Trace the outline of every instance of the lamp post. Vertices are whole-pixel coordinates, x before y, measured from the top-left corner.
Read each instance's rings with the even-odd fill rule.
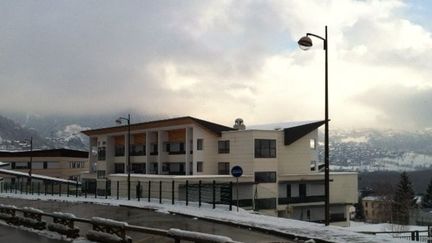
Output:
[[[325,26],[325,36],[324,38],[318,35],[312,34],[313,33],[308,33],[298,41],[299,47],[303,50],[308,50],[313,44],[311,38],[308,36],[312,36],[319,39],[323,40],[323,48],[325,52],[325,147],[324,151],[325,183],[325,225],[329,225],[330,217],[329,197],[330,189],[329,180],[330,182],[329,173],[329,124],[328,93],[328,45],[327,26]]]
[[[130,189],[130,152],[130,114],[128,114],[127,118],[123,117],[119,117],[116,121],[117,124],[122,124],[122,120],[126,121],[127,123],[128,128],[127,143],[128,150],[127,153],[127,171],[128,175],[127,180],[128,198],[129,201],[131,197],[130,194],[131,190]]]
[[[30,144],[30,160],[28,168],[29,166],[29,174],[30,178],[29,181],[31,184],[32,168],[32,157],[33,153],[32,155],[33,149],[33,139],[31,136],[30,139],[24,139],[24,141]]]

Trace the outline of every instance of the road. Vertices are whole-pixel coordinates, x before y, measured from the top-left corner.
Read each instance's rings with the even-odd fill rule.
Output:
[[[51,239],[41,236],[35,233],[29,232],[14,228],[6,226],[0,225],[0,242],[4,243],[8,242],[19,243],[28,243],[32,242],[45,243],[64,243],[64,241]]]
[[[121,221],[125,221],[132,225],[136,225],[166,229],[173,228],[227,236],[237,241],[255,243],[259,243],[280,242],[278,243],[293,242],[286,239],[264,233],[217,223],[195,219],[188,217],[154,212],[150,210],[100,205],[84,203],[59,202],[55,201],[28,200],[5,198],[0,198],[0,203],[14,205],[20,207],[29,206],[40,209],[46,212],[53,212],[58,211],[72,213],[79,217],[90,218],[95,216],[109,218]],[[160,237],[138,233],[130,232],[129,235],[131,235],[135,242],[172,242],[172,240],[164,237]],[[89,225],[85,224],[77,224],[84,232],[89,229]],[[7,242],[2,240],[0,242]]]

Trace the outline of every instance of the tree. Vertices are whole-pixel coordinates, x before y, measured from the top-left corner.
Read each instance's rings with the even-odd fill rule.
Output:
[[[395,193],[393,197],[393,205],[392,209],[393,213],[393,219],[396,223],[403,224],[409,224],[409,210],[413,207],[414,201],[414,191],[410,180],[406,172],[403,172],[400,177],[400,181],[396,189]]]
[[[425,208],[432,208],[432,177],[429,183],[428,187],[424,196],[423,195],[422,206]]]

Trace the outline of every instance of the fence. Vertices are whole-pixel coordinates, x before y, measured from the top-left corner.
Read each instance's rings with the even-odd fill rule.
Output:
[[[148,181],[131,181],[130,186],[130,200],[154,202],[162,204],[179,204],[189,206],[192,202],[196,206],[200,207],[204,205],[214,209],[222,206],[232,210],[233,200],[233,182],[218,182],[214,180],[185,181],[165,180],[150,180]],[[35,195],[46,195],[64,197],[82,197],[86,198],[91,197],[103,199],[111,199],[118,200],[127,198],[128,184],[126,181],[116,181],[112,182],[108,180],[95,182],[85,180],[81,183],[72,184],[46,181],[29,183],[25,181],[19,181],[12,182],[0,182],[0,193],[26,194]]]
[[[403,231],[391,231],[371,232],[359,232],[362,233],[377,235],[390,235],[394,238],[403,239],[414,241],[432,243],[432,226],[428,226],[428,230],[423,230]]]
[[[104,242],[104,239],[110,239],[110,242],[132,242],[132,239],[125,233],[130,232],[135,232],[171,238],[177,243],[183,240],[191,242],[210,243],[220,242],[231,243],[236,243],[231,238],[222,236],[190,231],[175,229],[171,229],[167,230],[133,225],[130,225],[125,222],[121,222],[108,219],[94,217],[90,219],[76,217],[72,214],[55,212],[56,213],[47,213],[37,209],[31,208],[20,208],[10,205],[0,205],[0,219],[12,225],[22,226],[35,229],[53,231],[72,238],[76,238],[80,236],[78,227],[75,227],[76,223],[83,223],[92,225],[92,229],[87,232],[86,237],[91,240],[101,241]],[[52,222],[47,222],[46,218],[50,218]]]

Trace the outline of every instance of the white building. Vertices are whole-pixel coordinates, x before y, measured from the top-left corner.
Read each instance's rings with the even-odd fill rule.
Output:
[[[243,168],[243,175],[240,179],[239,196],[241,206],[254,209],[267,214],[318,222],[324,220],[324,173],[319,170],[317,146],[318,129],[325,121],[302,122],[256,127],[252,129],[239,130],[192,117],[181,117],[171,119],[131,124],[130,150],[127,147],[127,126],[119,126],[83,131],[90,139],[90,147],[89,160],[92,165],[92,173],[85,178],[96,180],[98,189],[105,190],[106,180],[110,180],[112,193],[116,189],[114,185],[119,181],[121,194],[126,195],[126,164],[128,150],[130,152],[131,170],[131,182],[138,183],[165,181],[175,181],[177,198],[184,199],[184,182],[193,184],[200,180],[205,181],[229,182],[236,180],[230,175],[230,169],[237,164]],[[330,173],[330,206],[331,221],[344,225],[349,223],[349,207],[357,201],[357,173]],[[131,194],[137,193],[133,189]]]

